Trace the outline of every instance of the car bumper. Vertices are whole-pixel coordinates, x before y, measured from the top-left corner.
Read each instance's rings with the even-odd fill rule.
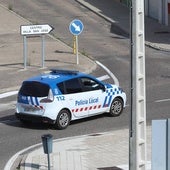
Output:
[[[23,120],[33,122],[39,122],[51,124],[55,124],[55,120],[49,119],[51,118],[41,116],[28,114],[22,113],[15,113],[16,118],[20,120]]]

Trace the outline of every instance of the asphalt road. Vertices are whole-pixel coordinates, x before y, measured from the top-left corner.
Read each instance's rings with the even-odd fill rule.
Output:
[[[115,34],[111,30],[111,24],[106,21],[79,4],[72,0],[58,1],[60,0],[35,0],[25,1],[19,0],[15,1],[7,0],[0,0],[0,3],[4,4],[8,7],[10,3],[14,11],[20,14],[24,17],[35,23],[47,23],[55,28],[53,32],[54,35],[66,43],[70,45],[72,44],[72,36],[68,29],[69,24],[73,19],[78,18],[82,20],[85,26],[83,33],[79,37],[79,44],[80,50],[90,57],[101,62],[113,72],[119,80],[120,84],[126,92],[128,96],[128,103],[129,105],[130,83],[130,66],[129,43],[129,38]],[[123,115],[117,118],[111,118],[106,114],[83,120],[73,122],[67,129],[63,131],[55,130],[51,127],[40,124],[36,125],[33,124],[28,127],[24,126],[14,118],[14,108],[8,108],[1,111],[0,125],[1,131],[1,138],[0,142],[1,146],[0,163],[0,169],[2,169],[6,162],[13,154],[22,149],[31,145],[41,142],[41,135],[45,133],[49,133],[53,134],[54,138],[60,138],[91,133],[98,133],[115,129],[124,128],[129,126],[129,118],[130,108],[128,105],[122,114]],[[147,103],[147,123],[150,124],[152,119],[167,118],[169,114],[169,101],[170,95],[168,90],[170,84],[169,69],[169,53],[155,50],[154,49],[146,48],[146,81]],[[105,75],[105,71],[99,68],[91,74],[97,76]],[[14,102],[17,96],[2,99],[1,102],[7,103]],[[108,81],[112,82],[112,80],[108,80]]]

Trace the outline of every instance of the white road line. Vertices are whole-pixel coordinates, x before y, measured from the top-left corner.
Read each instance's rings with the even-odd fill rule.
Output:
[[[170,101],[170,99],[163,99],[161,100],[156,100],[155,102],[157,103],[166,102]]]
[[[5,98],[10,96],[15,95],[19,92],[17,91],[10,91],[12,92],[8,92],[0,94],[0,99]],[[96,78],[100,80],[100,81],[109,79],[110,77],[107,75],[106,75]]]
[[[16,101],[11,101],[7,103],[0,103],[0,111],[3,111],[11,109],[15,109],[16,105]]]
[[[0,121],[0,125],[3,124],[12,124],[20,121],[18,120],[3,120],[5,121]]]
[[[17,91],[10,91],[12,92],[8,92],[0,94],[0,99],[5,98],[10,96],[15,95],[19,92]]]
[[[110,76],[114,81],[114,83],[118,86],[119,86],[119,82],[115,75],[111,72],[108,68],[98,61],[95,62],[102,67]]]
[[[106,75],[96,78],[101,81],[106,80],[110,78],[108,75]]]

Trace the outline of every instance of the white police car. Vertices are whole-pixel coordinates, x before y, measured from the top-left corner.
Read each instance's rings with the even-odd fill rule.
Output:
[[[99,114],[106,112],[109,112],[111,116],[119,116],[125,106],[126,102],[126,95],[121,88],[111,84],[107,84],[100,81],[94,77],[77,71],[65,70],[51,70],[51,72],[47,74],[43,74],[29,79],[23,82],[18,94],[17,104],[16,109],[16,116],[20,121],[24,122],[35,121],[39,121],[52,124],[59,129],[65,129],[69,125],[70,121],[87,117]]]

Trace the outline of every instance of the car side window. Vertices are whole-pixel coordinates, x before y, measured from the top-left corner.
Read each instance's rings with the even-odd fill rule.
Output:
[[[66,94],[65,93],[64,83],[62,82],[58,84],[57,85],[62,94]]]
[[[85,78],[81,78],[81,81],[83,85],[83,90],[86,91],[91,91],[101,89],[101,85],[97,82],[92,79],[84,77]]]
[[[70,79],[72,80],[65,81],[65,84],[66,94],[77,93],[78,93],[82,92],[82,88],[80,82],[79,83],[79,79],[76,78],[74,79]]]

